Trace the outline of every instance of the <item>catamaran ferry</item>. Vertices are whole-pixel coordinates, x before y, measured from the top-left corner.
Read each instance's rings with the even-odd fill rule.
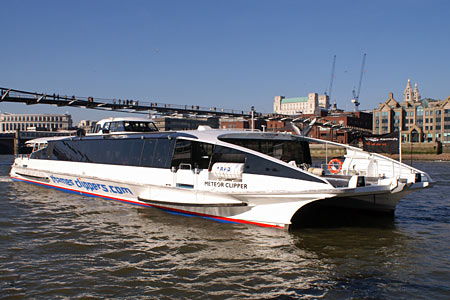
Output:
[[[29,156],[20,156],[15,159],[10,174],[13,180],[22,181],[60,190],[121,201],[131,204],[204,217],[221,221],[252,224],[268,227],[289,228],[295,220],[302,218],[302,212],[312,205],[316,206],[379,212],[391,214],[402,197],[413,191],[429,187],[433,182],[427,173],[378,154],[365,152],[358,148],[296,135],[278,133],[218,130],[199,128],[199,130],[174,132],[149,132],[95,135],[54,139],[39,144]],[[312,167],[309,143],[324,143],[347,148],[343,161],[335,159],[328,164]]]

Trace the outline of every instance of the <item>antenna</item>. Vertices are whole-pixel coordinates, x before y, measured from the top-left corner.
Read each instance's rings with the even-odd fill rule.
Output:
[[[365,63],[366,53],[364,53],[362,62],[360,75],[358,89],[356,94],[354,88],[352,92],[353,96],[352,103],[354,103],[354,110],[357,111],[360,104],[359,99],[360,92],[362,81],[364,71],[364,67]]]

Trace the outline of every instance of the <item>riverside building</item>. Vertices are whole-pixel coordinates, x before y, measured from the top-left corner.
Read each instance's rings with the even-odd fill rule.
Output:
[[[319,95],[316,93],[310,93],[307,97],[303,97],[287,98],[283,96],[274,96],[274,113],[278,114],[293,115],[307,114],[318,115],[321,109],[328,110],[329,106],[329,96],[325,94]]]
[[[22,131],[33,130],[44,130],[49,131],[64,130],[68,130],[72,125],[72,120],[71,115],[65,114],[61,115],[57,114],[18,114],[2,113],[0,116],[0,133],[14,132],[18,130]]]
[[[403,102],[399,102],[394,99],[393,93],[389,93],[389,97],[384,103],[380,103],[378,108],[373,110],[373,134],[383,134],[401,130],[402,142],[409,143],[427,143],[440,142],[450,144],[450,96],[445,100],[421,99],[417,83],[413,89],[409,78],[403,94]]]

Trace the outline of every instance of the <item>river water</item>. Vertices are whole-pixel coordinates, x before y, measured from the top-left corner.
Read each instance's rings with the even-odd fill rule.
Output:
[[[414,162],[414,166],[428,172],[437,183],[433,188],[408,195],[397,207],[395,220],[384,225],[373,226],[356,225],[352,226],[300,229],[290,232],[247,225],[222,223],[204,219],[170,214],[156,209],[137,207],[113,201],[76,195],[11,181],[8,175],[13,156],[0,156],[0,299],[109,299],[113,298],[136,299],[411,299],[450,299],[450,162]]]

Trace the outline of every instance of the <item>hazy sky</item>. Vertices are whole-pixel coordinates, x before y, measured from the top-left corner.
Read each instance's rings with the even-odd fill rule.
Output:
[[[408,78],[414,83],[418,82],[422,96],[445,100],[450,94],[450,1],[392,1],[264,1],[260,0],[156,1],[50,1],[35,1],[2,1],[0,13],[0,87],[50,93],[108,98],[123,98],[164,103],[209,106],[248,110],[253,104],[258,112],[272,112],[273,96],[300,97],[312,92],[323,93],[329,88],[333,55],[337,57],[332,97],[341,109],[352,110],[352,89],[358,85],[363,53],[367,53],[365,69],[360,95],[361,109],[371,109],[387,99],[389,92],[394,92],[395,99],[400,100]],[[83,109],[57,108],[50,106],[0,103],[0,112],[22,113],[41,112],[61,113],[69,112],[77,122],[82,119],[98,119],[111,114]]]

